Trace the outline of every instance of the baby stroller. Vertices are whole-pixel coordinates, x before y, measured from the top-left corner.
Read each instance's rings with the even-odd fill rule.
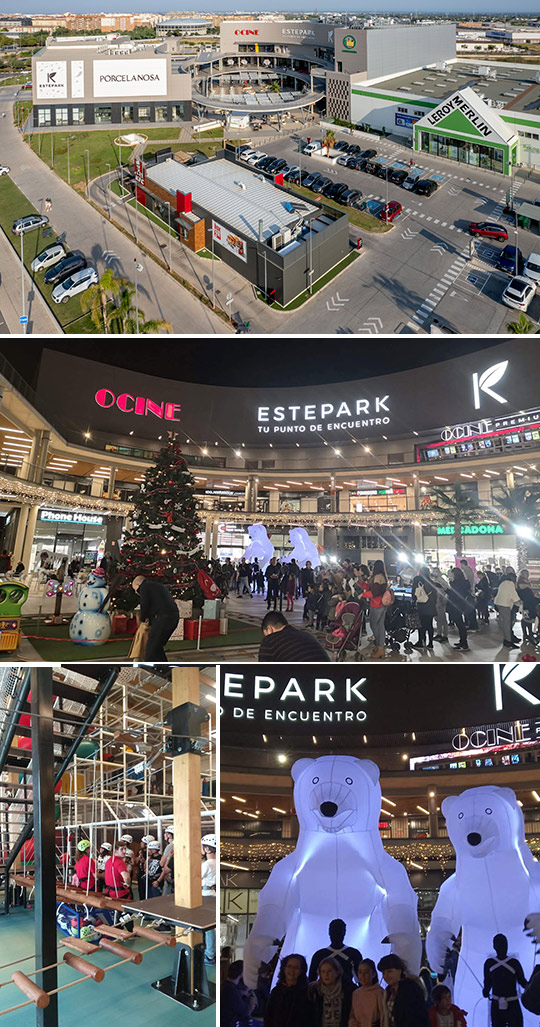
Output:
[[[365,616],[366,604],[361,601],[350,601],[345,603],[336,621],[332,622],[331,629],[327,634],[325,640],[325,648],[337,662],[345,660],[347,654],[353,653],[356,659],[360,649],[362,637],[362,632]]]
[[[387,638],[386,645],[394,652],[399,652],[402,644],[405,652],[409,653],[413,651],[413,645],[410,639],[412,631],[417,629],[419,622],[418,616],[411,606],[410,602],[403,600],[395,600],[393,604],[388,610],[385,625]]]

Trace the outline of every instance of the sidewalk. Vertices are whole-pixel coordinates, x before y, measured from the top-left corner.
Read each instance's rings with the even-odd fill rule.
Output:
[[[21,266],[19,258],[4,233],[0,229],[0,309],[11,334],[21,334],[24,330],[20,323],[19,318],[22,312],[21,283]],[[63,334],[62,330],[38,289],[34,287],[31,277],[25,268],[25,308],[28,319],[26,330],[27,335],[52,335]]]

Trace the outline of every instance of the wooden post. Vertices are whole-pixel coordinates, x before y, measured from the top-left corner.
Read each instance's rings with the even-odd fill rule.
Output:
[[[200,816],[201,800],[200,755],[192,753],[187,753],[173,758],[174,864],[175,905],[191,908],[202,906],[201,869],[201,841]],[[172,708],[187,702],[200,703],[199,669],[195,667],[172,667]]]

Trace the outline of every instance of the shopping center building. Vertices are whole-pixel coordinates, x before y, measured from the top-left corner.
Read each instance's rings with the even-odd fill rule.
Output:
[[[539,353],[529,341],[516,338],[475,353],[408,371],[324,385],[244,388],[183,383],[45,350],[35,392],[5,362],[2,370],[0,500],[3,533],[0,544],[29,566],[33,555],[43,548],[90,559],[119,539],[144,473],[171,430],[177,433],[195,480],[208,555],[239,558],[247,545],[249,525],[264,522],[280,555],[290,552],[289,529],[296,525],[304,526],[326,559],[350,559],[353,563],[383,557],[394,574],[403,555],[440,563],[445,569],[454,563],[455,543],[452,516],[434,508],[439,502],[434,490],[451,491],[458,482],[479,507],[461,528],[464,553],[477,563],[514,564],[522,526],[511,523],[496,502],[503,487],[537,482],[540,458]],[[531,547],[529,565],[534,572],[538,554]]]
[[[378,829],[385,851],[404,866],[417,897],[420,932],[425,939],[440,886],[456,869],[456,851],[449,838],[443,801],[466,790],[494,786],[512,790],[524,820],[526,844],[537,859],[540,853],[540,799],[537,791],[540,756],[539,724],[535,712],[540,695],[540,670],[534,668],[522,683],[521,694],[500,682],[504,665],[463,667],[458,678],[450,666],[440,663],[435,684],[430,671],[401,664],[376,668],[366,663],[356,674],[335,664],[329,672],[317,666],[239,665],[221,674],[221,792],[222,944],[232,945],[235,959],[242,958],[245,941],[260,908],[259,894],[276,862],[295,851],[307,814],[299,809],[299,794],[293,794],[292,767],[301,759],[300,768],[323,756],[351,757],[350,768],[335,767],[331,799],[347,807],[349,831],[355,832],[353,816],[366,817],[367,800],[358,783],[363,760],[370,761],[370,778],[378,767],[382,793]],[[338,896],[338,883],[332,879],[332,854],[326,849],[325,895]],[[347,844],[355,836],[344,833],[341,860],[336,856],[340,874],[347,871]],[[323,770],[314,764],[308,778],[323,789]],[[311,850],[304,860],[309,863],[324,830],[311,831]],[[332,913],[343,917],[352,933],[352,907]],[[356,873],[365,873],[365,861],[358,855]],[[490,932],[489,909],[487,903],[482,921]],[[302,902],[310,903],[309,890],[302,888]],[[504,834],[503,820],[499,817],[497,830]],[[340,835],[336,826],[335,843],[339,851]],[[475,879],[481,890],[484,874]],[[350,934],[344,944],[355,945]],[[314,948],[327,944],[326,936]],[[364,957],[375,953],[362,949]]]

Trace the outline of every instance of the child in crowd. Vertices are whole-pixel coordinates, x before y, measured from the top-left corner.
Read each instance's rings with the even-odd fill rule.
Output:
[[[465,1012],[452,1003],[452,999],[450,989],[444,985],[440,984],[435,986],[432,992],[432,1000],[433,1004],[429,1010],[430,1027],[467,1027],[465,1016]]]

